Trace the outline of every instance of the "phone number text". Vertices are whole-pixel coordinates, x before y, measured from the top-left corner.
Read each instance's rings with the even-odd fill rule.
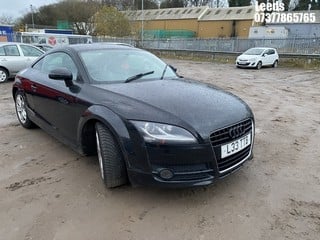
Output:
[[[259,12],[261,13],[256,12],[254,18],[255,22],[259,22],[264,23],[262,22],[271,23],[312,23],[316,22],[316,17],[315,13],[289,13],[279,12],[265,13]]]

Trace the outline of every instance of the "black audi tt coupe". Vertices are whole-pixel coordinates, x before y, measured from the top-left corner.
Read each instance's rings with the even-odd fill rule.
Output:
[[[53,49],[42,56],[30,67],[22,71],[16,76],[12,90],[18,119],[23,127],[28,128],[38,126],[64,143],[81,153],[86,155],[97,154],[102,178],[107,188],[115,187],[129,182],[134,185],[153,185],[169,187],[186,187],[207,185],[239,169],[247,160],[251,159],[254,139],[254,116],[248,105],[239,98],[214,86],[196,81],[183,78],[177,75],[175,69],[147,51],[123,44],[105,44],[71,45]]]

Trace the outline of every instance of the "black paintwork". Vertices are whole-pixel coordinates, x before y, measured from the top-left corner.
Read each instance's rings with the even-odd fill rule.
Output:
[[[247,104],[237,97],[211,85],[181,78],[152,80],[138,80],[128,83],[102,84],[92,84],[87,72],[80,59],[77,52],[89,49],[105,48],[133,50],[130,46],[111,44],[76,45],[53,49],[42,57],[57,52],[64,52],[70,55],[76,64],[79,72],[79,78],[67,87],[65,81],[49,79],[49,76],[31,67],[19,73],[16,78],[13,87],[13,95],[17,91],[22,91],[26,96],[28,104],[28,113],[31,120],[46,131],[81,153],[89,154],[95,152],[94,125],[96,121],[102,122],[113,132],[121,147],[126,163],[130,181],[137,184],[181,187],[182,186],[196,186],[210,184],[215,180],[237,170],[239,166],[222,175],[218,171],[216,161],[217,160],[210,142],[210,134],[217,130],[240,122],[246,119],[251,119],[254,124],[253,114]],[[179,126],[191,132],[197,139],[197,143],[177,146],[157,145],[146,144],[141,136],[129,120],[139,120],[163,123]],[[208,176],[204,177],[184,180],[163,180],[158,175],[158,171],[164,168],[168,168],[174,170],[183,167],[191,168],[203,163],[206,169],[198,170]],[[252,151],[246,159],[251,159]],[[254,135],[254,127],[251,134]]]

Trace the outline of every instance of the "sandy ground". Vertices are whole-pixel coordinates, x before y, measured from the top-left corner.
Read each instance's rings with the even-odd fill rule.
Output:
[[[256,119],[256,138],[254,150],[255,158],[238,172],[210,186],[201,188],[173,190],[126,186],[108,191],[101,182],[96,158],[80,156],[48,135],[40,129],[26,130],[20,127],[16,118],[11,93],[12,82],[0,84],[0,240],[30,240],[100,239],[173,240],[183,239],[194,240],[217,239],[258,240],[292,239],[299,240],[320,240],[320,82],[319,71],[309,71],[285,68],[254,70],[237,69],[232,65],[171,60],[167,61],[172,64],[185,76],[213,83],[242,97],[253,109]]]

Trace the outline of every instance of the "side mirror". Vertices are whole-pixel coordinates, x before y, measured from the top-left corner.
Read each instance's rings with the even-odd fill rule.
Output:
[[[59,80],[64,80],[67,87],[69,87],[73,86],[73,82],[72,81],[73,77],[72,73],[69,69],[62,67],[63,68],[58,68],[54,69],[49,73],[49,77],[50,79]]]

